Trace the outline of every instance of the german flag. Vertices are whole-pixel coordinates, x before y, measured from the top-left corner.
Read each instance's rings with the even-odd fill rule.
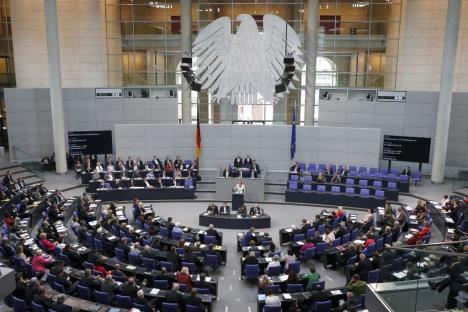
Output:
[[[197,163],[197,169],[198,169],[200,165],[200,161],[199,159],[202,152],[201,138],[200,123],[199,118],[198,105],[197,107],[197,116],[196,135],[196,145],[195,156]]]

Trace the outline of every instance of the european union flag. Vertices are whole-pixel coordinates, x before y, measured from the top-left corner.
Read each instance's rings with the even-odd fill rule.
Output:
[[[292,125],[291,140],[290,152],[291,160],[293,160],[294,159],[296,150],[296,114],[294,110],[293,117]]]

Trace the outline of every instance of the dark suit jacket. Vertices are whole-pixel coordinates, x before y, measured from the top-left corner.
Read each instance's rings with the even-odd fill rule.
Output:
[[[263,213],[263,209],[259,207],[251,207],[250,210],[249,214],[252,215],[258,214],[262,214]]]
[[[219,209],[220,214],[230,214],[230,207],[228,206],[221,206]]]
[[[240,158],[235,158],[234,163],[234,167],[238,168],[242,166],[243,164],[243,159],[239,157]]]
[[[122,285],[120,291],[122,296],[130,296],[131,298],[135,298],[137,294],[138,289],[135,285],[131,285],[131,284],[126,283]]]
[[[196,296],[186,295],[188,296],[184,296],[183,300],[186,306],[189,305],[199,307],[204,311],[204,308],[202,304],[202,299]]]
[[[181,303],[182,301],[182,295],[181,293],[177,291],[169,290],[166,294],[166,302],[173,303]]]

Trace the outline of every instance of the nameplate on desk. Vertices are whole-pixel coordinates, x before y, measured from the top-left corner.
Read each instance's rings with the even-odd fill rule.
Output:
[[[287,274],[284,274],[279,276],[278,277],[281,282],[287,281],[288,277],[288,276]]]
[[[114,240],[117,238],[114,236],[110,236],[109,235],[108,240]]]
[[[265,301],[266,297],[266,295],[264,294],[259,294],[258,297],[258,301]]]
[[[265,260],[267,262],[271,262],[272,260],[272,258],[270,257],[266,257]]]
[[[338,295],[339,295],[343,294],[341,290],[331,290],[330,293],[335,296]]]
[[[292,298],[290,294],[288,293],[283,293],[282,295],[285,300],[291,300]]]
[[[284,232],[290,233],[294,230],[292,228],[288,228],[284,230],[286,231]]]
[[[125,267],[127,268],[126,269],[130,270],[134,270],[137,268],[135,266],[129,265]]]
[[[153,287],[149,294],[154,296],[158,295],[158,294],[160,291],[160,289],[154,288]]]
[[[190,246],[191,243],[189,242],[185,242],[184,245],[186,247]]]
[[[303,241],[297,241],[296,243],[301,246],[305,244],[304,243]]]

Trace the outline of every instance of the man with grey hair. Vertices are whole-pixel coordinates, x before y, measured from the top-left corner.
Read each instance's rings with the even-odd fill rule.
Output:
[[[136,298],[133,299],[133,303],[145,308],[141,311],[153,311],[154,309],[154,304],[156,300],[156,298],[150,302],[146,299],[145,300],[144,292],[142,289],[138,290]]]
[[[72,307],[65,304],[66,296],[63,294],[59,294],[56,299],[56,303],[53,303],[52,306],[52,310],[57,311],[66,312],[70,312],[72,311]]]

